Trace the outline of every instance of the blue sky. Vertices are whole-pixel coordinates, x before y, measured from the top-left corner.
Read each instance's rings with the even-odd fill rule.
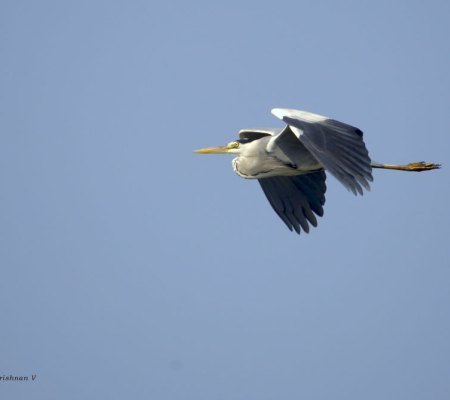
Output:
[[[450,388],[450,258],[449,239],[450,91],[449,2],[389,1],[368,2],[294,1],[288,2],[2,1],[0,5],[0,185],[0,298],[2,322],[0,333],[0,375],[37,375],[35,382],[0,382],[0,396],[10,399],[71,399],[92,398],[268,400],[273,399],[448,399]],[[325,215],[310,235],[292,235],[273,212],[256,182],[242,180],[233,173],[229,156],[195,156],[191,150],[233,141],[241,128],[283,126],[269,111],[274,107],[291,107],[324,114],[362,128],[371,157],[380,162],[430,161],[443,163],[442,170],[419,174],[375,170],[372,192],[357,198],[329,176]]]

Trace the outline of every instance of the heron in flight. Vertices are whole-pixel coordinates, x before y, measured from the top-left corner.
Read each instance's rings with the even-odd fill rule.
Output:
[[[349,190],[355,194],[363,195],[363,189],[370,190],[369,182],[373,181],[372,168],[377,168],[419,172],[440,168],[439,164],[420,162],[415,162],[404,165],[383,164],[371,161],[363,139],[363,133],[360,129],[327,117],[309,112],[290,109],[274,108],[272,113],[287,124],[284,128],[244,129],[239,132],[239,139],[224,146],[206,148],[194,151],[200,154],[230,154],[238,156],[232,160],[233,171],[241,177],[247,179],[257,179],[266,197],[274,210],[290,230],[309,232],[309,225],[317,226],[316,216],[323,216],[326,187],[326,170],[331,174]]]

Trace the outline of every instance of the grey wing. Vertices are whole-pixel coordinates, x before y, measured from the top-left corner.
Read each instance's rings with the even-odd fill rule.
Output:
[[[325,172],[323,170],[315,172],[291,177],[281,176],[259,179],[261,187],[273,209],[292,232],[293,228],[299,235],[302,230],[307,233],[309,232],[309,224],[317,227],[317,220],[315,214],[319,216],[323,216],[323,206],[325,203],[325,198],[326,186],[325,181],[326,177]]]
[[[295,165],[299,170],[306,171],[312,171],[324,168],[321,164],[315,159],[311,153],[298,138],[290,128],[288,124],[284,129],[281,130],[278,134],[271,137],[267,145],[266,150],[269,154],[283,162]]]
[[[350,125],[315,114],[302,111],[285,109],[275,109],[271,112],[288,124],[293,132],[304,145],[319,162],[347,188],[355,194],[363,194],[363,188],[370,190],[369,182],[373,181],[371,163],[363,138],[362,131]]]

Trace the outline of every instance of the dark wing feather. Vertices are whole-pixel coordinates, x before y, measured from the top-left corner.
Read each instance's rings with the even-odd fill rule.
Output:
[[[259,179],[261,187],[273,209],[292,232],[293,228],[299,235],[302,230],[307,233],[309,232],[309,224],[317,227],[317,220],[314,213],[319,216],[323,216],[323,206],[325,202],[325,198],[326,186],[325,182],[326,176],[324,170],[302,175],[292,176],[294,177],[281,176]]]

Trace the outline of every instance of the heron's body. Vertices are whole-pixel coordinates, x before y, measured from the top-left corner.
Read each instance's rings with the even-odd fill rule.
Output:
[[[344,186],[355,194],[363,194],[363,189],[370,190],[369,182],[373,181],[372,168],[394,169],[412,171],[420,171],[439,168],[439,164],[413,163],[406,165],[389,165],[372,162],[364,143],[362,131],[352,126],[317,114],[291,109],[273,109],[272,113],[288,124],[283,129],[246,129],[240,131],[238,140],[225,146],[203,149],[196,152],[201,153],[226,153],[238,155],[232,160],[233,169],[240,177],[248,179],[257,179],[274,210],[291,230],[309,232],[309,224],[317,225],[316,215],[322,216],[325,199],[325,169],[335,176]]]
[[[293,176],[311,172],[323,168],[320,164],[304,146],[299,145],[297,149],[296,157],[289,157],[285,154],[277,147],[268,151],[272,139],[281,133],[284,129],[257,129],[253,130],[244,130],[240,132],[241,137],[246,137],[251,136],[250,132],[266,132],[268,135],[249,142],[243,147],[239,157],[232,159],[233,170],[240,176],[247,179],[258,179],[276,176]]]

